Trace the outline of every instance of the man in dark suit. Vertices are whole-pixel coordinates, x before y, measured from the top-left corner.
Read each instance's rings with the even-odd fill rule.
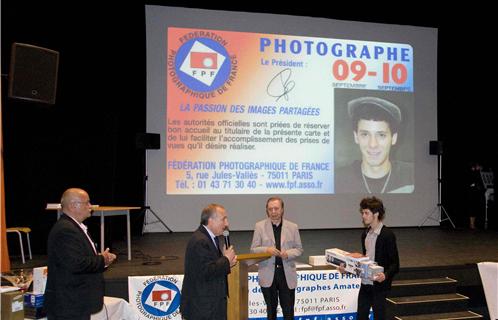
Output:
[[[202,210],[201,217],[201,225],[193,234],[187,245],[185,256],[185,265],[180,308],[183,318],[189,320],[227,320],[227,305],[228,287],[227,276],[230,272],[230,268],[236,264],[237,258],[233,246],[225,249],[223,253],[218,238],[228,226],[228,219],[224,207],[217,204],[211,204]]]
[[[61,199],[62,215],[52,228],[48,237],[48,275],[45,296],[45,305],[49,320],[69,319],[74,320],[90,319],[90,315],[101,310],[103,306],[104,288],[103,270],[115,260],[116,256],[107,249],[102,253],[98,253],[94,244],[87,232],[87,228],[82,222],[91,216],[91,206],[88,193],[81,189],[71,188],[64,192]]]
[[[373,261],[384,268],[384,272],[379,274],[372,280],[362,278],[362,282],[358,298],[358,309],[357,320],[367,320],[369,315],[370,307],[373,307],[374,320],[385,319],[386,305],[386,297],[390,289],[393,278],[399,270],[399,259],[395,236],[393,232],[382,223],[385,216],[385,210],[382,201],[375,197],[368,197],[361,200],[360,205],[360,210],[363,222],[367,228],[363,233],[361,238],[362,242],[363,255],[367,256]]]

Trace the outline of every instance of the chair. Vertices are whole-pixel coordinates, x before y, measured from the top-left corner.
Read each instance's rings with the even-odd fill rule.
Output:
[[[13,228],[8,228],[7,227],[6,232],[13,232],[18,234],[22,259],[23,264],[25,263],[24,246],[23,248],[22,234],[20,233],[25,233],[26,235],[29,253],[29,258],[32,259],[32,255],[30,241],[29,232],[30,234],[31,230],[29,227],[11,227]]]

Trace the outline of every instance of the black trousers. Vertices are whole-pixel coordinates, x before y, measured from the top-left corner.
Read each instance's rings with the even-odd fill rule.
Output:
[[[358,299],[357,320],[367,320],[369,315],[370,307],[374,308],[373,309],[374,320],[382,320],[386,319],[386,296],[389,291],[375,289],[374,285],[366,285],[362,284],[359,292]]]
[[[279,300],[283,315],[285,320],[294,320],[295,289],[289,289],[287,284],[285,275],[284,270],[282,266],[276,266],[275,271],[274,278],[271,286],[266,288],[264,287],[261,288],[267,307],[267,318],[270,320],[275,320],[277,317],[277,308]]]
[[[188,305],[188,310],[183,310],[182,319],[191,320],[227,320],[227,297],[222,298],[204,299],[194,298]]]

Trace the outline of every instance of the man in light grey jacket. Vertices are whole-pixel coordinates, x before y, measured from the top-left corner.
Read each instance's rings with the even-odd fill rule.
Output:
[[[284,210],[284,203],[282,199],[278,197],[272,197],[267,200],[266,209],[268,218],[256,223],[251,246],[251,252],[256,253],[268,253],[272,255],[270,259],[260,262],[258,271],[259,277],[259,281],[265,301],[267,305],[267,318],[271,320],[275,320],[277,316],[277,308],[279,299],[285,320],[294,319],[294,312],[295,290],[297,283],[297,277],[295,259],[300,256],[303,252],[301,240],[298,225],[283,218]]]

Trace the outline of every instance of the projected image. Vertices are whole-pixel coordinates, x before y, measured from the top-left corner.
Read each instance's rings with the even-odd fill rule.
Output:
[[[335,110],[334,91],[329,88],[355,88],[412,91],[412,49],[409,45],[375,42],[212,30],[201,30],[170,27],[168,31],[167,115],[166,192],[171,194],[332,194],[336,192],[334,188],[334,148],[335,144],[334,129]],[[396,174],[387,180],[385,189],[398,179]],[[392,136],[392,146],[396,144],[397,133]],[[370,171],[365,179],[371,179]]]
[[[310,229],[363,227],[355,209],[360,199],[369,193],[380,194],[392,213],[386,222],[389,226],[418,226],[437,201],[437,181],[438,159],[428,154],[428,141],[437,140],[437,48],[438,30],[433,28],[348,21],[320,18],[174,7],[146,6],[147,64],[147,132],[160,133],[162,149],[146,151],[146,200],[175,231],[191,231],[198,226],[198,212],[208,202],[222,203],[230,213],[230,230],[252,230],[255,222],[261,219],[261,205],[270,196],[278,195],[286,199],[288,217],[300,222],[301,228]],[[378,105],[391,120],[369,115],[367,120],[355,121],[366,110],[372,112]],[[163,232],[162,227],[150,224],[145,232]]]
[[[413,99],[413,93],[386,92],[369,90],[359,90],[335,89],[336,129],[336,160],[335,189],[336,193],[412,193],[415,187],[414,174]]]

